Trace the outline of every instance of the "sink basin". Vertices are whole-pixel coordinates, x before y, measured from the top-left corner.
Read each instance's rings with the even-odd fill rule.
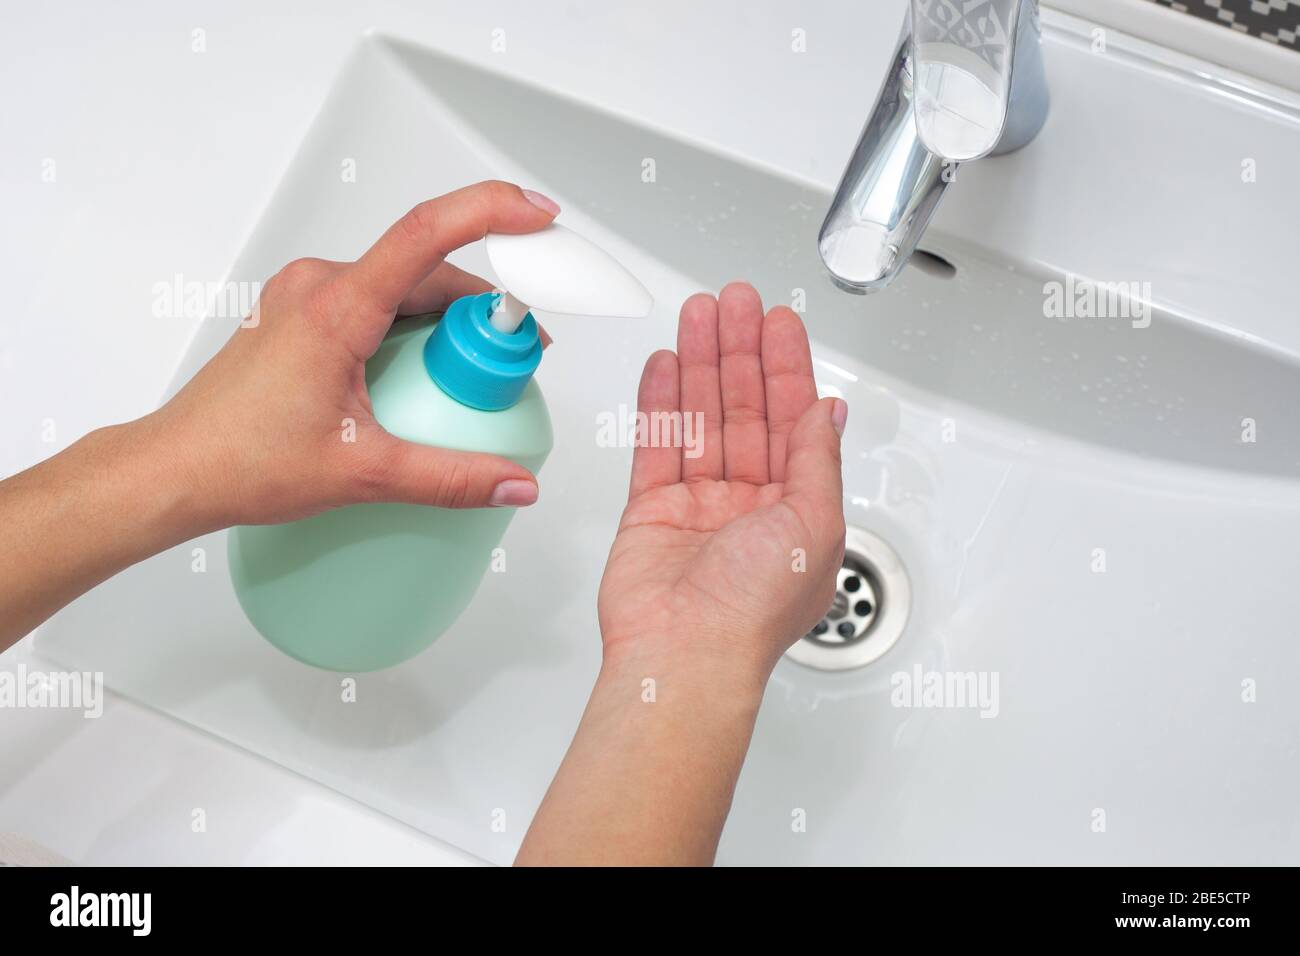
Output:
[[[538,372],[557,432],[538,507],[519,512],[505,540],[507,572],[488,575],[470,609],[432,649],[401,668],[357,676],[355,702],[345,702],[340,675],[313,670],[277,653],[245,621],[229,585],[221,534],[194,541],[134,568],[70,606],[42,630],[37,651],[70,667],[102,671],[109,686],[294,769],[495,863],[510,861],[572,735],[600,661],[594,595],[626,492],[630,451],[597,446],[597,417],[632,402],[643,357],[673,342],[677,306],[690,292],[749,277],[768,303],[795,301],[809,325],[821,391],[845,396],[852,410],[844,441],[847,520],[889,544],[907,570],[912,611],[898,643],[868,667],[828,673],[783,660],[772,679],[720,850],[720,863],[1299,863],[1300,705],[1285,683],[1300,667],[1300,595],[1292,581],[1300,520],[1300,332],[1285,320],[1300,198],[1283,176],[1238,182],[1242,136],[1265,171],[1300,153],[1300,109],[1285,100],[1208,80],[1136,42],[1094,57],[1073,20],[1045,16],[1053,116],[1030,149],[964,168],[921,245],[928,256],[881,295],[858,299],[835,290],[822,272],[814,242],[832,183],[813,183],[396,39],[369,35],[358,44],[230,278],[259,282],[295,256],[353,258],[415,201],[487,177],[510,178],[556,197],[568,223],[625,262],[656,294],[656,313],[640,323],[544,316],[557,341]],[[1046,286],[1094,280],[1151,282],[1144,319],[1049,316]],[[996,677],[996,707],[927,706],[899,688],[928,674]],[[177,370],[173,392],[223,344],[234,322],[205,321]],[[463,267],[490,274],[481,247],[452,257]],[[356,160],[357,182],[340,182],[340,157]],[[1134,147],[1158,174],[1140,176]],[[1095,273],[1107,261],[1129,271]]]

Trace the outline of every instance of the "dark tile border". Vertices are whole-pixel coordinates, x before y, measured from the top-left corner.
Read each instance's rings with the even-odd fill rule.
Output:
[[[1163,6],[1201,18],[1300,53],[1300,0],[1148,0]]]

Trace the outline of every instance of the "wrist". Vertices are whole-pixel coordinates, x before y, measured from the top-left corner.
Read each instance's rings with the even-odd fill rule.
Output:
[[[756,712],[773,666],[754,653],[736,651],[736,645],[721,639],[695,638],[687,639],[680,632],[661,641],[644,634],[625,640],[606,638],[601,668],[596,685],[637,683],[647,694],[664,686],[684,689],[694,694],[702,705],[726,704],[731,709]]]
[[[532,825],[517,862],[614,865],[707,865],[712,862],[754,727],[767,672],[702,647],[681,647],[681,632],[663,635],[641,632],[631,640],[608,640],[601,670],[570,749]]]
[[[203,490],[201,467],[187,458],[186,445],[170,432],[156,412],[133,421],[96,430],[84,439],[93,447],[92,455],[112,463],[111,481],[122,482],[121,500],[134,502],[134,530],[140,534],[142,547],[154,553],[222,527],[221,521]]]

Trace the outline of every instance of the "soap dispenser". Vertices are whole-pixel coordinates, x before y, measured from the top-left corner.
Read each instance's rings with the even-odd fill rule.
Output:
[[[342,508],[287,524],[236,527],[228,535],[229,566],[235,593],[249,620],[270,643],[301,662],[331,670],[360,673],[396,665],[427,649],[454,622],[472,600],[513,515],[511,507],[452,510],[401,503],[365,503]],[[529,309],[580,316],[641,317],[649,313],[653,301],[644,286],[608,254],[566,227],[552,223],[537,233],[487,235],[486,252],[503,290],[453,301],[441,319],[407,319],[396,322],[365,370],[375,420],[398,438],[433,446],[505,456],[537,474],[552,448],[552,426],[541,390],[533,376],[542,356],[537,323]]]

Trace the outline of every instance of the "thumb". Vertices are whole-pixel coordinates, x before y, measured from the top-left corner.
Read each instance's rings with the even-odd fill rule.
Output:
[[[527,469],[504,458],[487,454],[450,450],[394,439],[387,457],[382,493],[386,500],[448,508],[521,507],[533,504],[539,495],[536,480]]]
[[[391,315],[406,296],[438,267],[449,253],[492,232],[521,233],[536,231],[549,224],[561,210],[550,198],[507,182],[494,181],[479,183],[418,204],[390,228],[366,251],[349,271],[350,281],[368,301],[379,305],[378,313]]]
[[[843,526],[843,499],[841,465],[841,436],[847,417],[847,404],[840,398],[825,398],[813,404],[803,412],[787,438],[785,479],[782,499],[797,512],[807,527],[813,529],[833,529]]]

